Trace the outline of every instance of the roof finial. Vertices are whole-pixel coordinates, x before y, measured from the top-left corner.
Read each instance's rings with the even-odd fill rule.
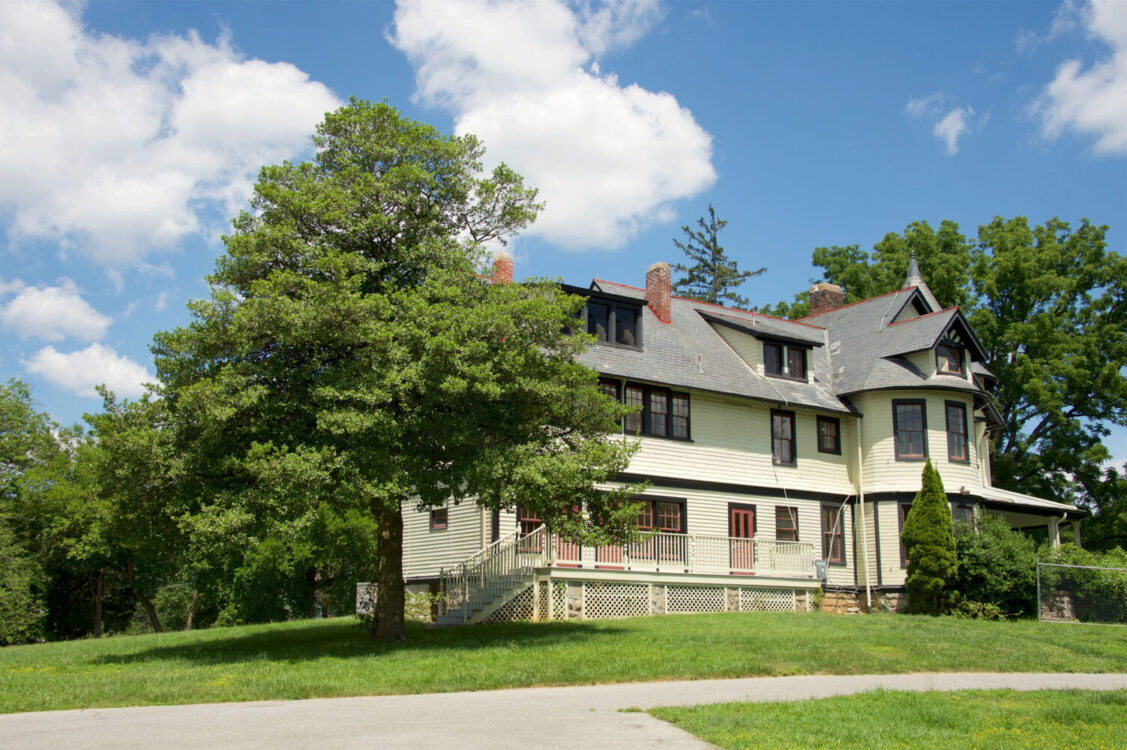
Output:
[[[910,260],[906,278],[904,288],[923,285],[924,283],[916,258],[915,252],[913,249],[910,253]]]

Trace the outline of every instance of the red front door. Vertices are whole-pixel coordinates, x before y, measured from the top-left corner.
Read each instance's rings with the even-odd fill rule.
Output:
[[[753,539],[755,530],[754,508],[733,506],[730,509],[730,530],[731,566],[734,573],[750,574],[754,568],[754,543]]]

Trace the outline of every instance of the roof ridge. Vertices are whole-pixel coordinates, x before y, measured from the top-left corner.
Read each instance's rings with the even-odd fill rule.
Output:
[[[862,304],[885,297],[894,295],[909,290],[919,290],[916,285],[911,287],[906,287],[886,293],[878,295],[851,303],[845,304],[841,306],[815,314],[804,316],[792,322],[804,320],[810,318],[832,313],[850,307]]]
[[[825,327],[807,323],[803,323],[796,320],[790,320],[776,316],[766,314],[756,311],[750,311],[737,308],[731,308],[713,303],[703,302],[681,297],[677,298],[697,304],[701,304],[717,306],[724,310],[741,312],[750,315],[789,324],[794,324],[814,329],[820,331],[826,331]]]
[[[896,325],[907,323],[924,318],[945,313],[955,312],[959,311],[959,307],[956,305],[944,309],[919,315],[913,318],[909,318],[904,320],[898,321],[889,324],[884,328],[889,328]]]
[[[643,287],[639,287],[632,285],[606,280],[604,279],[594,278],[593,281],[603,284],[609,284],[613,285],[620,286],[645,292],[647,290]]]

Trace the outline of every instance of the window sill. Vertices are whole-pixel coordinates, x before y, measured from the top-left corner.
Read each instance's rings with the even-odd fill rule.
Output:
[[[799,383],[809,383],[809,377],[792,377],[788,375],[771,373],[765,371],[765,376],[767,377]]]
[[[909,457],[896,456],[895,461],[912,462],[922,462],[928,460],[928,456],[923,456],[917,457],[913,456]]]
[[[633,351],[641,351],[644,349],[639,345],[632,345],[620,344],[607,341],[596,341],[594,346],[598,346]]]
[[[665,435],[660,435],[644,433],[625,433],[623,430],[622,434],[628,437],[647,438],[685,443],[691,443],[695,442],[693,439],[688,437],[684,438]]]

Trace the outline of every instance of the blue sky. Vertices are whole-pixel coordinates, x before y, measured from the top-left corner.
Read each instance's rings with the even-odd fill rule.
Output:
[[[485,140],[490,161],[503,159],[541,189],[549,207],[531,231],[513,242],[517,276],[553,276],[581,285],[596,277],[641,285],[648,264],[679,259],[671,240],[713,204],[728,224],[721,240],[743,267],[769,269],[740,290],[756,305],[790,298],[810,285],[813,247],[858,243],[864,248],[915,220],[955,219],[969,236],[995,215],[1108,223],[1110,248],[1123,253],[1127,227],[1127,2],[654,2],[647,0],[596,3],[403,0],[399,3],[323,2],[56,2],[8,0],[0,8],[0,377],[27,379],[40,406],[67,423],[100,406],[91,389],[100,381],[131,397],[153,369],[148,347],[155,332],[187,323],[186,301],[207,294],[202,280],[223,248],[219,238],[245,201],[259,165],[309,156],[309,134],[324,112],[352,96],[383,100],[445,131],[474,132]],[[1127,432],[1119,429],[1108,443],[1119,460],[1127,460]]]

